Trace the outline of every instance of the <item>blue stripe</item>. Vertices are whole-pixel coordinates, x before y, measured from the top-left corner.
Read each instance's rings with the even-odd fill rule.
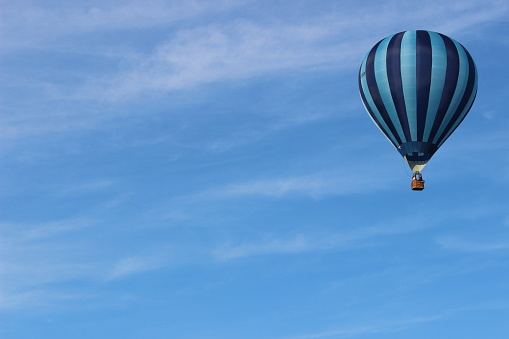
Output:
[[[381,96],[379,90],[376,78],[375,69],[375,57],[377,53],[380,44],[386,40],[382,40],[375,45],[368,54],[366,61],[366,72],[365,70],[366,83],[368,88],[365,92],[365,94],[369,93],[377,109],[393,135],[396,141],[399,146],[402,142],[398,134],[395,126],[384,104]]]
[[[475,92],[470,98],[465,108],[461,114],[461,116],[457,119],[452,127],[448,131],[445,135],[443,139],[438,141],[437,147],[441,147],[443,143],[447,140],[454,131],[464,119],[471,108],[475,100],[477,92]]]
[[[408,124],[410,132],[410,137],[412,141],[418,141],[417,130],[417,106],[416,73],[416,58],[416,31],[408,31],[403,35],[401,43],[400,61],[402,88],[407,117]]]
[[[430,40],[432,51],[432,57],[431,80],[429,92],[429,98],[426,116],[425,128],[422,141],[429,142],[431,132],[439,106],[444,86],[447,66],[447,55],[444,42],[438,33],[433,32],[429,32]]]
[[[454,44],[457,51],[459,60],[458,59],[459,66],[458,77],[454,94],[452,98],[449,106],[447,111],[434,139],[433,138],[433,143],[437,144],[439,140],[443,137],[444,132],[448,132],[447,131],[446,127],[454,123],[453,119],[464,94],[467,86],[469,76],[469,65],[467,56],[463,48],[456,42],[452,40]]]
[[[388,45],[386,59],[387,73],[392,100],[401,126],[406,140],[410,142],[411,138],[409,124],[406,110],[404,93],[403,92],[401,66],[401,50],[402,40],[405,33],[404,31],[393,36]]]
[[[478,77],[476,67],[474,62],[467,50],[460,45],[466,54],[468,61],[468,82],[464,93],[456,113],[451,122],[446,128],[446,133],[437,143],[439,147],[443,144],[463,120],[467,114],[471,107],[475,99],[477,91],[477,87]]]
[[[377,126],[395,147],[397,147],[398,143],[391,130],[387,125],[382,117],[375,104],[372,98],[368,88],[366,77],[366,67],[367,55],[361,65],[359,76],[359,85],[361,97],[365,108],[368,112],[371,118]]]
[[[416,33],[416,82],[420,86],[416,86],[416,97],[417,133],[417,140],[422,141],[424,134],[429,101],[432,75],[432,50],[431,39],[428,31],[418,30]]]
[[[444,42],[447,58],[447,64],[444,85],[438,109],[433,124],[429,138],[432,140],[436,140],[437,133],[445,117],[453,97],[455,93],[458,80],[459,70],[459,60],[458,51],[453,41],[449,38],[439,33]]]
[[[376,82],[381,100],[397,132],[397,137],[401,140],[400,144],[406,142],[407,140],[398,116],[392,97],[387,70],[387,61],[386,63],[388,45],[394,36],[391,36],[381,41],[376,51],[374,61],[374,70]]]

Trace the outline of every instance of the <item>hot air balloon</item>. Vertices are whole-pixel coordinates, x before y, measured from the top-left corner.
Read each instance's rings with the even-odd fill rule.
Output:
[[[380,41],[368,52],[361,65],[358,80],[361,97],[366,110],[374,122],[404,158],[413,172],[412,189],[421,191],[424,187],[421,171],[431,158],[463,120],[473,104],[477,91],[478,76],[475,64],[468,51],[459,43],[443,34],[424,30],[399,32]]]

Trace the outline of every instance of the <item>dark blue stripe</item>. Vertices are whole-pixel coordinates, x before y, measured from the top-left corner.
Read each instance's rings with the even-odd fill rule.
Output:
[[[460,118],[462,113],[465,109],[468,103],[472,96],[477,93],[473,93],[476,80],[476,71],[474,63],[472,58],[466,49],[462,48],[467,56],[469,67],[469,73],[466,88],[461,100],[456,111],[452,117],[450,121],[444,130],[443,134],[437,141],[437,145],[441,144],[444,137],[449,134],[450,135],[449,131],[457,120]],[[466,114],[462,117],[462,121],[466,115]],[[459,126],[460,121],[456,126]]]
[[[405,137],[407,141],[412,140],[411,137],[407,113],[406,110],[405,101],[401,76],[401,42],[405,32],[401,32],[393,36],[388,45],[386,59],[387,73],[391,94],[398,117]]]
[[[395,144],[392,139],[387,133],[384,128],[381,124],[372,110],[367,100],[363,90],[361,81],[362,75],[360,69],[359,72],[358,83],[362,101],[364,102],[364,105],[369,114],[372,118],[372,119],[381,131],[385,132],[384,133],[394,146],[396,147],[399,146]],[[361,68],[362,70],[362,66],[361,64]]]
[[[416,33],[416,81],[417,87],[416,91],[417,105],[417,140],[422,142],[425,128],[431,84],[432,66],[432,52],[431,41],[428,31],[418,30]]]
[[[459,120],[457,127],[456,125],[456,129],[461,123],[467,115],[469,110],[470,110],[472,106],[475,101],[475,99],[477,95],[477,88],[475,92],[473,95],[473,99],[470,103],[470,104],[467,109],[467,114],[464,114],[460,121]],[[440,145],[440,143],[437,144]]]
[[[402,142],[393,124],[385,107],[378,88],[375,76],[374,63],[375,56],[378,46],[384,40],[380,41],[373,47],[368,55],[366,62],[366,81],[369,91],[374,102],[384,121],[394,136],[399,145]]]
[[[447,57],[447,64],[445,82],[440,102],[430,135],[429,140],[434,140],[440,126],[443,121],[454,95],[458,80],[459,70],[459,54],[453,41],[445,35],[438,33],[444,41]]]

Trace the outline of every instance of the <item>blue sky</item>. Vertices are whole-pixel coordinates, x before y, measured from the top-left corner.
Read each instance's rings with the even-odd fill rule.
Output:
[[[6,1],[1,4],[1,94],[0,172],[1,226],[0,333],[1,338],[66,338],[307,339],[356,338],[507,338],[509,331],[509,119],[507,115],[509,40],[509,4],[505,1],[249,1]],[[479,93],[470,114],[424,169],[425,191],[411,192],[409,168],[364,111],[357,88],[357,70],[366,53],[379,40],[396,32],[415,29],[439,31],[462,43],[473,56],[479,71]]]

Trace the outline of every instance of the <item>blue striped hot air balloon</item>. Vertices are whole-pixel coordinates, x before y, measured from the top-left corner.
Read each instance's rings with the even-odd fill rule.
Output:
[[[359,73],[359,87],[362,100],[367,111],[375,123],[405,159],[414,173],[419,173],[434,154],[463,120],[473,104],[477,91],[478,76],[474,61],[466,49],[456,41],[442,34],[424,30],[399,32],[380,41],[368,52],[361,65]]]

